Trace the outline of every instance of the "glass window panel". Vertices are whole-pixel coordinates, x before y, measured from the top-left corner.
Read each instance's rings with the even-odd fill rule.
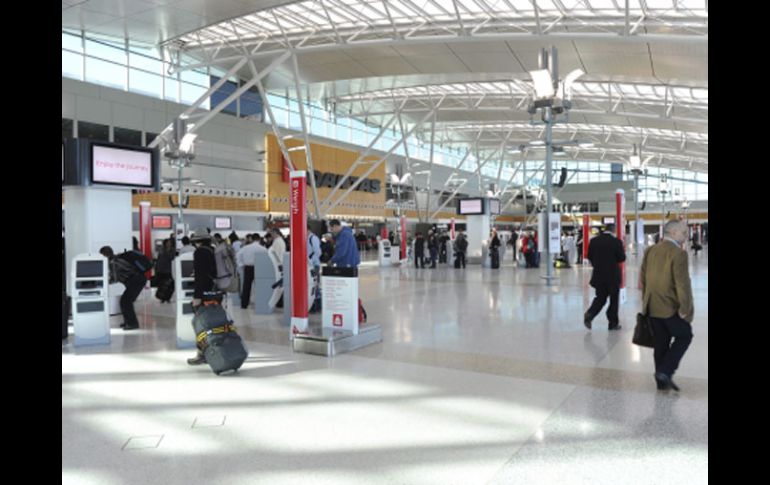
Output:
[[[181,103],[186,104],[191,104],[193,103],[208,90],[207,88],[200,86],[182,82],[181,85]],[[209,109],[209,99],[205,99],[200,107],[205,109]]]
[[[149,145],[158,135],[157,133],[145,132],[145,135],[146,145]]]
[[[301,121],[299,115],[296,111],[290,111],[289,114],[289,128],[299,130],[301,130]]]
[[[65,118],[62,118],[62,138],[69,138],[73,137],[73,120]]]
[[[278,126],[287,127],[287,119],[288,113],[285,109],[279,108],[272,108],[272,113],[275,118],[275,122]]]
[[[129,52],[129,66],[158,74],[163,73],[163,64],[160,60],[153,58],[148,54],[152,51],[147,51],[147,54],[142,54],[133,52]]]
[[[85,138],[102,141],[109,141],[109,126],[107,125],[100,124],[82,121],[78,121],[78,138]]]
[[[232,95],[238,88],[236,84],[230,81],[227,81],[211,94],[210,99],[211,105],[215,107]],[[235,115],[237,112],[237,101],[235,100],[227,104],[222,110],[223,113],[231,114]],[[210,83],[212,85],[219,81],[219,77],[211,76]]]
[[[352,142],[357,145],[364,146],[366,145],[366,134],[360,130],[354,129],[353,132],[352,138]]]
[[[161,76],[133,69],[129,69],[129,91],[139,93],[146,94],[151,96],[160,98],[162,97],[163,83],[163,79]]]
[[[112,42],[104,41],[97,41],[86,39],[85,43],[86,55],[100,58],[104,60],[109,60],[121,64],[126,64],[126,52],[123,46]]]
[[[85,64],[85,81],[101,85],[114,87],[125,90],[127,67],[102,60],[87,57]]]
[[[82,81],[83,79],[83,55],[71,53],[70,52],[62,51],[62,76],[73,78]]]
[[[181,80],[182,82],[196,85],[200,87],[209,87],[209,77],[205,71],[201,72],[196,70],[189,70],[180,72]],[[183,89],[184,92],[184,86]]]
[[[179,102],[179,95],[180,85],[179,81],[175,78],[164,77],[164,99],[175,102]]]
[[[117,127],[113,127],[113,132],[114,142],[117,143],[137,146],[141,146],[142,132],[138,130],[134,130]]]
[[[79,36],[66,33],[62,32],[62,49],[66,49],[80,53],[84,52],[83,51],[82,46],[82,38]]]

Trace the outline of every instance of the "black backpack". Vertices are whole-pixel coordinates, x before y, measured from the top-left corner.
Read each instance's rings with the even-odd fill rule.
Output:
[[[465,238],[461,238],[461,239],[457,241],[457,245],[459,250],[463,252],[467,249],[467,245],[468,245],[467,241]]]
[[[150,270],[153,266],[152,261],[139,251],[131,250],[118,255],[117,257],[129,263],[129,265],[139,273],[144,273]]]

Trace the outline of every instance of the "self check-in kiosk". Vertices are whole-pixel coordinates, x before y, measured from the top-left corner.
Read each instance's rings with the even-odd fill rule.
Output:
[[[108,266],[108,260],[100,254],[81,254],[72,259],[70,284],[70,292],[72,300],[72,313],[75,338],[74,346],[97,345],[110,345],[110,329],[107,296],[109,275]]]
[[[378,259],[380,267],[386,267],[392,265],[392,254],[391,256],[392,248],[389,240],[384,239],[378,242]]]
[[[176,340],[177,348],[192,348],[196,346],[195,332],[192,325],[192,321],[194,314],[192,307],[192,302],[194,294],[193,253],[183,253],[175,258],[174,263],[174,271],[176,302]]]

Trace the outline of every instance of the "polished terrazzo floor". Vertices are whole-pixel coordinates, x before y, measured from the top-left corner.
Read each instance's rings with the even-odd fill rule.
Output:
[[[682,392],[657,392],[652,377],[652,351],[630,343],[640,293],[636,287],[639,259],[629,257],[627,301],[621,308],[621,332],[607,332],[605,315],[599,314],[590,333],[582,325],[582,315],[593,295],[586,266],[557,270],[557,285],[545,288],[540,270],[514,267],[508,259],[499,271],[470,266],[462,271],[443,265],[439,269],[379,268],[370,261],[361,266],[360,293],[371,321],[383,325],[383,343],[331,358],[292,353],[280,313],[263,317],[240,309],[231,310],[251,353],[238,375],[217,377],[206,367],[188,367],[184,361],[193,352],[174,348],[173,305],[159,305],[148,292],[136,303],[142,328],[128,333],[117,328],[121,317],[114,317],[111,347],[76,348],[62,342],[62,480],[64,484],[263,484],[700,484],[708,482],[708,249],[690,260],[696,311],[693,342],[675,378]]]

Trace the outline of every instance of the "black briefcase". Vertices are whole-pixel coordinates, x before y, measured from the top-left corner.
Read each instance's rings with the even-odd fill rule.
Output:
[[[649,317],[641,313],[637,313],[637,322],[634,331],[632,342],[637,345],[645,347],[654,348],[654,340],[651,323]]]

